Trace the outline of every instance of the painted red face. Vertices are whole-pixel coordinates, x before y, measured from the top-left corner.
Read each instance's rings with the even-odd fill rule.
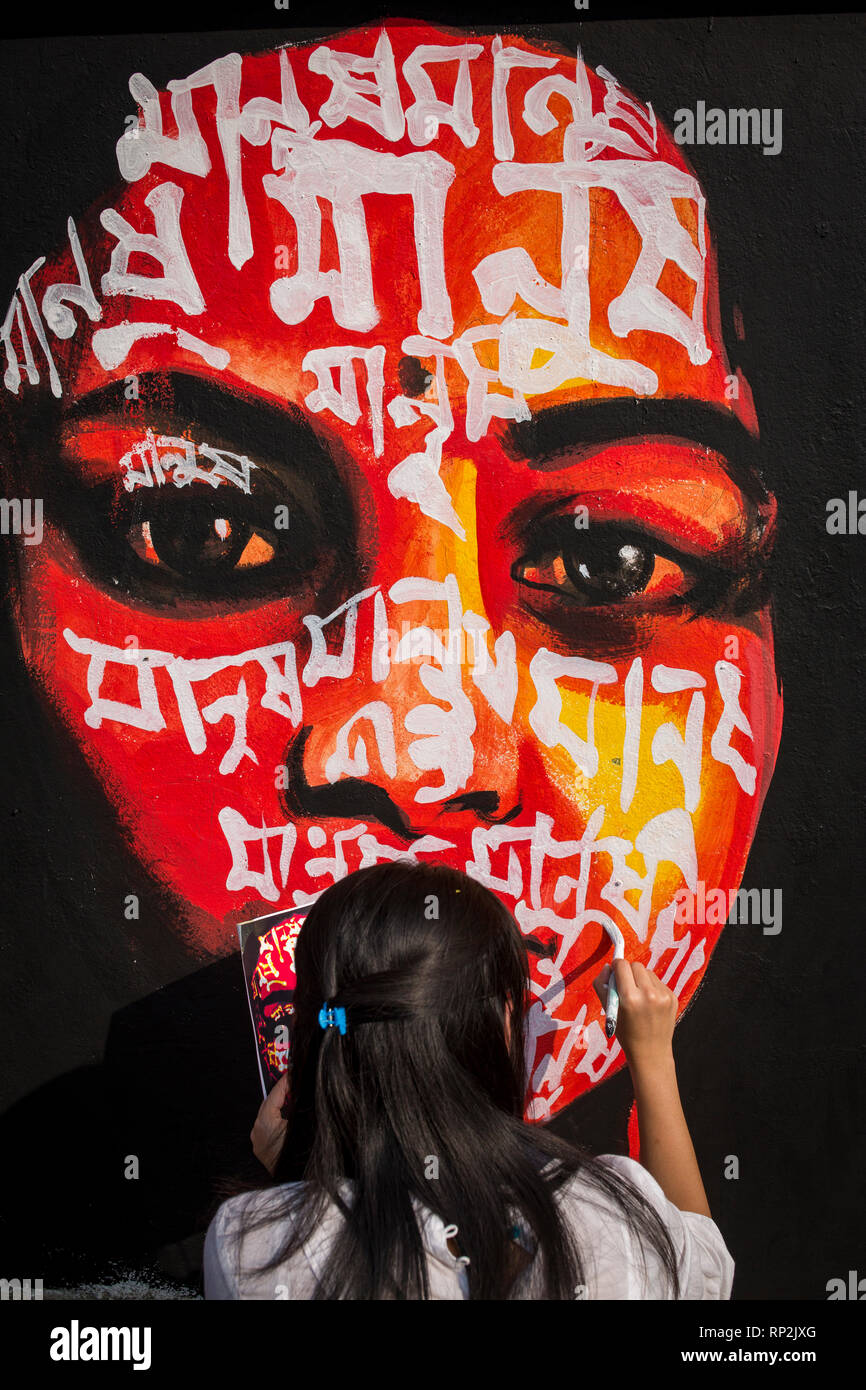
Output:
[[[237,921],[311,898],[352,869],[403,853],[448,861],[500,893],[533,943],[532,1118],[548,1117],[623,1064],[620,1045],[607,1042],[592,980],[615,946],[658,972],[686,1005],[702,978],[722,923],[678,924],[677,891],[738,888],[774,763],[781,718],[762,575],[774,510],[748,465],[756,424],[746,381],[732,371],[722,342],[714,260],[700,187],[658,122],[603,70],[525,43],[394,24],[256,58],[231,55],[158,96],[140,74],[130,85],[142,113],[117,146],[125,189],[76,227],[81,244],[34,274],[6,331],[12,411],[41,391],[63,418],[52,444],[32,450],[47,513],[42,544],[21,547],[17,612],[25,661],[98,775],[147,865],[182,896],[201,958],[233,949]],[[40,309],[52,370],[32,325]]]

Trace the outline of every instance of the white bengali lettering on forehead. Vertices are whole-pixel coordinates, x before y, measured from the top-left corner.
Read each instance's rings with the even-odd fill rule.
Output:
[[[501,364],[503,341],[512,325],[484,324],[467,329],[454,342],[454,352],[467,380],[466,395],[466,436],[472,443],[484,437],[493,418],[526,422],[531,418],[531,411],[518,384],[512,382],[506,383],[513,388],[510,397],[499,391],[488,391],[488,386],[503,384]],[[500,355],[500,364],[497,370],[486,367],[479,360],[476,349],[478,344],[497,342]]]
[[[231,263],[238,269],[254,254],[249,216],[242,180],[242,139],[258,147],[267,143],[274,125],[312,136],[322,123],[313,123],[299,98],[286,50],[279,53],[280,102],[258,95],[240,107],[242,59],[237,53],[227,55],[184,79],[169,82],[172,111],[178,130],[177,137],[165,137],[158,94],[143,74],[135,74],[129,81],[130,92],[142,108],[144,123],[127,130],[116,146],[120,172],[130,183],[139,180],[156,162],[204,178],[211,170],[211,161],[192,106],[192,91],[212,85],[217,98],[215,122],[229,188],[228,253]]]
[[[615,121],[626,124],[636,138],[637,154],[642,148],[649,154],[657,155],[658,143],[658,129],[656,117],[651,104],[645,106],[628,96],[615,77],[604,66],[598,66],[595,71],[597,76],[602,79],[605,87],[603,110],[609,124]]]
[[[529,419],[526,398],[579,379],[653,395],[659,379],[646,364],[603,351],[590,341],[589,257],[592,189],[615,194],[641,239],[640,255],[624,288],[606,309],[609,330],[623,340],[635,329],[660,334],[682,343],[695,366],[711,360],[703,323],[706,241],[703,195],[695,178],[658,158],[658,129],[654,111],[628,96],[606,68],[596,70],[605,94],[597,112],[587,69],[579,55],[572,79],[558,69],[561,59],[492,41],[416,45],[403,61],[402,74],[414,99],[403,112],[393,48],[383,29],[368,57],[320,45],[308,58],[310,71],[326,77],[332,86],[315,122],[300,99],[288,51],[273,55],[280,100],[256,94],[241,105],[242,57],[233,52],[168,85],[176,135],[165,135],[159,92],[141,72],[129,84],[142,115],[117,143],[118,163],[124,177],[134,183],[159,163],[200,179],[212,174],[211,157],[192,102],[195,91],[211,87],[217,99],[214,120],[228,187],[227,252],[232,265],[241,268],[255,251],[243,181],[243,147],[270,144],[275,173],[264,175],[265,190],[291,214],[297,237],[298,271],[272,282],[271,308],[284,323],[301,324],[325,298],[339,326],[365,333],[381,319],[377,288],[393,278],[393,266],[372,266],[364,196],[371,192],[411,199],[419,291],[418,332],[445,342],[454,330],[448,279],[467,272],[444,248],[444,211],[456,168],[433,151],[394,156],[320,133],[358,120],[391,142],[408,134],[415,144],[431,144],[446,126],[469,148],[479,140],[473,104],[473,70],[485,50],[492,60],[493,191],[504,199],[523,191],[561,200],[560,284],[549,283],[537,270],[528,247],[510,246],[483,256],[473,272],[485,310],[506,321],[467,328],[451,346],[467,377],[469,439],[481,438],[493,418]],[[201,315],[206,305],[181,228],[182,189],[164,182],[143,200],[154,219],[154,231],[139,230],[111,207],[101,214],[102,225],[116,238],[102,294],[169,301],[186,315]],[[63,393],[46,332],[69,338],[76,323],[66,304],[76,304],[94,321],[102,315],[72,222],[69,236],[80,284],[48,286],[43,295],[43,322],[29,284],[43,257],[21,279],[0,330],[8,362],[3,383],[17,393],[23,373],[34,384],[40,380],[28,329],[48,363],[51,391]],[[434,419],[428,444],[393,481],[406,497],[461,533],[438,479],[442,424]],[[566,97],[573,118],[563,126],[561,163],[513,163],[520,128],[554,137],[560,122],[550,108],[553,97]],[[134,329],[140,337],[166,332],[219,370],[229,362],[228,354],[164,322]],[[657,288],[668,260],[696,285],[690,314]],[[93,348],[101,365],[123,361],[132,325],[93,334]],[[339,268],[323,270],[321,199],[331,202]],[[516,69],[547,72],[525,89],[520,117],[509,104],[509,75]],[[697,207],[698,246],[676,216],[673,199],[688,199]],[[480,366],[474,348],[486,338],[498,343],[497,371]],[[458,66],[450,100],[437,95],[435,69]],[[158,261],[161,276],[131,273],[130,258],[139,252]],[[382,446],[381,401],[374,391],[369,402],[377,456]],[[518,299],[537,312],[527,318],[518,313]],[[492,383],[510,389],[510,396],[486,388]],[[12,342],[18,333],[24,367]]]
[[[445,359],[455,357],[454,349],[422,336],[412,335],[404,340],[402,347],[405,353],[418,357],[433,357],[438,398],[433,402],[398,394],[388,405],[388,413],[397,428],[406,428],[426,417],[432,421],[432,428],[425,434],[423,452],[416,452],[406,456],[390,470],[387,481],[389,490],[395,498],[404,498],[416,504],[424,514],[453,530],[460,540],[466,541],[466,532],[454,508],[449,494],[440,474],[443,446],[453,430],[454,421],[445,376]]]
[[[366,395],[369,407],[374,454],[379,458],[384,451],[384,432],[383,409],[385,347],[380,345],[367,349],[347,345],[336,347],[312,349],[302,360],[302,371],[315,374],[318,386],[304,397],[304,403],[314,414],[328,410],[350,425],[357,424],[361,416],[354,365],[357,360],[364,366]],[[339,370],[339,383],[335,382],[334,371]]]
[[[521,48],[504,46],[498,35],[493,39],[492,52],[494,63],[491,117],[494,153],[499,160],[510,161],[514,154],[514,143],[509,113],[508,94],[508,84],[511,71],[516,68],[550,69],[558,64],[557,58],[529,52]]]
[[[652,394],[659,388],[656,373],[640,362],[607,354],[591,344],[590,264],[591,188],[614,192],[641,237],[641,251],[625,287],[606,309],[609,328],[621,339],[636,330],[659,332],[683,344],[692,362],[701,366],[711,359],[703,324],[705,261],[704,198],[695,178],[651,156],[657,138],[654,117],[641,125],[635,113],[643,110],[623,96],[608,73],[605,111],[593,114],[588,73],[579,59],[574,82],[561,73],[540,80],[526,94],[523,120],[538,134],[549,134],[556,125],[549,106],[552,95],[566,96],[572,107],[572,122],[565,128],[562,163],[496,164],[492,182],[503,197],[527,191],[555,194],[561,202],[561,286],[553,286],[541,275],[525,248],[506,248],[484,257],[473,271],[485,309],[499,315],[510,314],[519,298],[542,314],[566,319],[568,326],[511,315],[502,330],[499,376],[502,382],[528,395],[551,391],[574,378],[627,388],[638,394]],[[666,261],[671,261],[696,284],[692,313],[687,314],[657,288]],[[690,199],[698,205],[699,241],[697,248],[676,214],[674,198]],[[539,348],[553,354],[540,368],[531,365]],[[615,116],[631,125],[639,138],[610,124]],[[601,159],[597,156],[611,149],[633,158]]]
[[[69,216],[67,223],[67,231],[75,265],[79,278],[78,285],[57,283],[48,287],[42,299],[42,314],[46,323],[58,338],[67,339],[74,334],[77,320],[67,305],[74,304],[83,309],[91,321],[96,322],[102,317],[102,309],[94,293],[88,269],[74,220]]]
[[[417,45],[403,65],[403,76],[408,83],[415,99],[406,114],[409,135],[415,145],[426,145],[438,136],[440,125],[445,124],[452,128],[466,147],[473,147],[478,139],[480,132],[473,119],[473,97],[469,63],[480,56],[484,50],[481,44],[457,45]],[[426,64],[440,64],[455,61],[459,64],[453,98],[450,104],[437,98],[432,80],[426,69]]]
[[[390,141],[401,139],[405,128],[405,119],[398,87],[393,50],[387,34],[383,31],[378,38],[372,58],[323,46],[313,52],[308,61],[309,71],[327,76],[333,85],[330,95],[320,108],[319,115],[329,128],[334,128],[350,117],[369,126]]]
[[[4,384],[17,394],[21,379],[21,368],[12,345],[12,329],[14,324],[18,328],[24,356],[24,367],[31,384],[39,383],[40,377],[24,321],[22,305],[26,310],[31,327],[48,366],[50,390],[55,397],[62,395],[62,385],[30,283],[32,276],[44,265],[45,257],[40,257],[18,279],[17,290],[12,299],[2,327],[2,337],[6,353],[7,367],[4,376]]]
[[[160,94],[144,73],[135,73],[129,79],[129,92],[141,109],[143,121],[128,129],[117,142],[116,151],[120,174],[131,183],[148,173],[153,163],[157,162],[175,169],[203,177],[211,170],[210,156],[193,110],[191,95],[194,78],[168,83],[172,94],[172,114],[177,127],[177,137],[164,135]],[[212,80],[226,72],[227,59],[223,59],[220,66],[214,64],[207,70]]]
[[[289,211],[297,227],[297,272],[272,282],[270,300],[277,317],[289,324],[303,323],[321,298],[328,299],[337,324],[362,333],[374,328],[380,317],[376,303],[364,195],[374,193],[411,198],[420,298],[417,320],[419,332],[446,339],[453,330],[453,315],[446,283],[444,248],[444,214],[446,193],[455,177],[454,166],[433,151],[399,156],[368,150],[342,140],[300,142],[287,135],[274,141],[274,165],[284,172],[264,177],[265,192]],[[322,217],[318,199],[330,201],[340,269],[322,271]],[[378,274],[394,274],[382,266]]]
[[[6,360],[4,375],[4,384],[6,389],[17,395],[20,389],[22,374],[26,373],[28,381],[32,384],[38,383],[40,379],[28,333],[24,323],[21,302],[17,293],[12,297],[0,330],[0,339],[3,343]],[[58,396],[63,391],[55,369],[50,383],[53,395]],[[24,359],[23,367],[13,344],[13,328],[18,330],[22,355]],[[19,276],[19,288],[23,278]]]
[[[135,344],[142,340],[163,336],[173,337],[180,348],[201,358],[216,370],[223,370],[230,362],[230,354],[224,348],[209,344],[199,337],[165,323],[141,321],[132,322],[126,321],[94,332],[91,342],[92,351],[102,367],[108,371],[116,369],[127,357]]]
[[[205,300],[194,274],[180,228],[180,211],[185,192],[177,185],[167,183],[156,186],[143,200],[153,214],[155,233],[139,232],[113,208],[106,209],[99,215],[102,225],[118,242],[112,250],[109,269],[102,277],[103,295],[120,295],[167,301],[177,304],[186,315],[197,316],[205,310]],[[163,268],[162,277],[146,276],[129,272],[129,260],[135,254],[151,257]]]

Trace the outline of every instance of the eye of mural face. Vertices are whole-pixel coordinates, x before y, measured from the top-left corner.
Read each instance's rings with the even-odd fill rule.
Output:
[[[96,487],[90,491],[90,506],[66,521],[67,529],[96,582],[128,596],[133,601],[154,602],[189,599],[230,601],[304,593],[313,584],[318,591],[336,582],[341,541],[325,529],[321,517],[297,506],[294,498],[275,503],[267,496],[230,498],[228,488],[220,488],[217,495],[199,497],[174,494],[130,501]],[[286,530],[276,529],[274,517],[281,506],[290,518]]]
[[[573,515],[546,521],[532,539],[530,551],[514,564],[511,578],[526,587],[557,595],[572,606],[584,607],[623,606],[633,599],[645,606],[662,605],[669,600],[683,600],[699,585],[701,567],[692,559],[690,564],[674,550],[644,533],[597,520],[582,531],[575,528]]]
[[[548,530],[549,540],[544,548],[516,563],[512,577],[529,587],[553,592],[585,606],[620,602],[640,594],[657,598],[681,595],[695,582],[688,572],[654,550],[649,538],[606,524],[596,524],[584,531],[575,530],[573,518],[560,518],[559,523]]]
[[[50,514],[59,531],[69,539],[93,583],[137,606],[171,607],[180,615],[184,601],[220,603],[220,607],[264,602],[284,596],[302,608],[315,596],[335,605],[361,581],[353,508],[346,488],[325,448],[294,447],[288,438],[276,463],[258,450],[255,463],[244,454],[200,444],[211,435],[200,428],[189,437],[167,437],[154,430],[94,422],[65,436]]]
[[[185,505],[175,505],[146,520],[134,523],[127,534],[127,540],[137,556],[147,564],[168,568],[179,576],[194,579],[202,574],[266,565],[275,559],[281,541],[272,530],[269,537],[249,521],[232,516],[225,505],[190,499]]]

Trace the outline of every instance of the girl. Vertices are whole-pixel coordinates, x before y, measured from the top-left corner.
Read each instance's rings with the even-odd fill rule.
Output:
[[[272,1176],[265,1186],[224,1201],[208,1228],[203,1259],[206,1299],[424,1299],[729,1298],[734,1264],[710,1212],[678,1095],[672,1049],[677,997],[641,964],[614,963],[620,1001],[618,1035],[632,1073],[640,1120],[641,1162],[614,1155],[596,1156],[523,1119],[527,1095],[523,1018],[531,1002],[527,946],[514,918],[494,892],[446,865],[400,860],[365,868],[333,884],[312,906],[297,939],[289,1072],[264,1101],[251,1136],[255,1152]],[[600,997],[606,998],[607,969],[594,982]]]

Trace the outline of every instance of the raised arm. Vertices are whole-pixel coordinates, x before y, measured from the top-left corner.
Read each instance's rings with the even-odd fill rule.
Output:
[[[640,1131],[640,1162],[657,1181],[668,1199],[681,1210],[711,1216],[694,1150],[680,1100],[672,1044],[677,1011],[677,996],[642,964],[617,959],[613,964],[616,985],[620,997],[617,1036],[625,1053],[633,1081]],[[596,990],[605,1003],[610,966],[596,980]]]

